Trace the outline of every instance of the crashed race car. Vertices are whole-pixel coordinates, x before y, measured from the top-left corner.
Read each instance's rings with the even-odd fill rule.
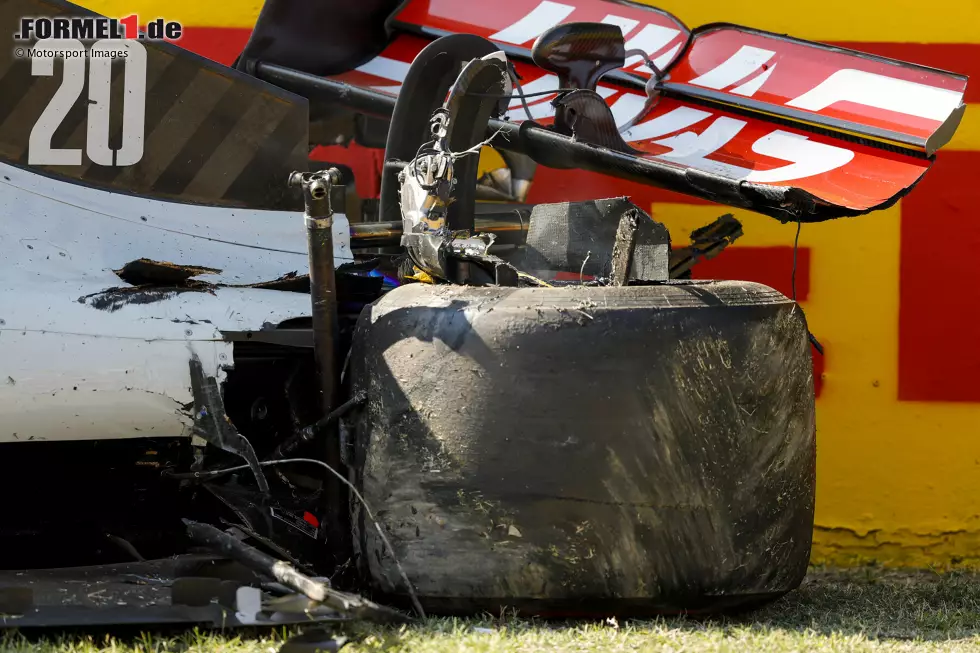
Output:
[[[150,37],[91,40],[105,20],[62,0],[0,0],[0,30],[14,41],[0,52],[0,416],[5,503],[0,539],[0,611],[5,626],[143,623],[281,624],[363,617],[395,620],[394,607],[449,614],[510,608],[541,615],[645,614],[746,609],[773,600],[798,586],[806,571],[812,539],[816,450],[810,332],[797,302],[755,282],[690,280],[689,269],[742,234],[738,222],[725,215],[678,247],[666,229],[626,197],[529,206],[525,194],[537,166],[589,170],[800,223],[857,216],[889,206],[914,188],[963,118],[964,76],[727,24],[688,29],[678,18],[648,6],[604,0],[512,0],[484,5],[433,0],[297,3],[267,0],[247,47],[231,69]],[[353,142],[385,149],[377,206],[353,194],[349,169],[309,169],[310,146]],[[479,175],[480,154],[490,147],[501,153],[508,167]]]

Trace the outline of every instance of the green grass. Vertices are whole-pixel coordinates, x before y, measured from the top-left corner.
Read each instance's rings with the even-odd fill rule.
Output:
[[[413,626],[390,629],[360,627],[350,634],[352,641],[342,650],[346,653],[388,652],[445,653],[452,651],[492,652],[661,651],[951,651],[980,650],[980,575],[961,572],[940,575],[932,572],[891,572],[875,569],[840,572],[814,569],[800,589],[773,605],[741,618],[711,619],[670,618],[647,621],[588,623],[553,623],[488,617],[474,620],[431,619]],[[44,640],[13,635],[0,643],[3,650],[19,653],[94,653],[98,651],[180,653],[276,653],[286,633],[226,636],[196,632],[178,636],[146,635],[140,637],[64,636]]]

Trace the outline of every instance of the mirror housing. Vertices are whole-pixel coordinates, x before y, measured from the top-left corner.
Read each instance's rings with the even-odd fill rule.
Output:
[[[604,75],[625,65],[626,54],[625,39],[619,26],[600,23],[581,23],[561,24],[546,31],[536,40],[532,48],[532,58],[535,64],[545,70],[557,74],[562,88],[586,89],[594,91],[600,78]]]

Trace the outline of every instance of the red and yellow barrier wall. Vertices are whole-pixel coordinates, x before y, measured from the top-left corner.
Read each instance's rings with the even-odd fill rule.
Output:
[[[825,347],[825,356],[814,356],[818,379],[818,482],[814,562],[846,564],[874,561],[891,565],[980,565],[980,107],[970,107],[961,128],[919,187],[893,208],[859,218],[802,226],[796,293],[807,313],[811,330]],[[917,0],[805,0],[791,5],[775,0],[733,3],[716,0],[659,0],[655,3],[692,26],[724,21],[840,45],[974,76],[965,99],[980,104],[980,4],[969,0],[950,0],[935,8]],[[80,0],[82,4],[105,15],[178,20],[186,27],[182,45],[223,63],[231,63],[240,51],[261,8],[261,0],[214,2],[179,0]],[[684,242],[688,233],[727,210],[665,192],[587,174],[539,169],[529,200],[539,202],[629,194],[670,227],[676,241]],[[735,246],[700,268],[697,276],[757,280],[789,294],[796,226],[745,212],[736,212],[746,234]]]

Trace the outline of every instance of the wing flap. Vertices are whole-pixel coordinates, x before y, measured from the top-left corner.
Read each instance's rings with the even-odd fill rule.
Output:
[[[556,25],[571,22],[602,22],[621,26],[628,50],[642,50],[666,76],[657,84],[662,93],[794,124],[806,130],[824,130],[891,148],[897,147],[931,156],[951,139],[965,112],[963,99],[967,83],[965,76],[883,57],[728,24],[705,25],[692,31],[673,15],[645,5],[604,0],[518,0],[476,5],[444,0],[409,0],[389,21],[391,27],[433,38],[453,32],[473,33],[493,41],[512,56],[528,59],[536,36]],[[629,57],[625,67],[608,78],[627,83],[642,83],[654,73],[638,55]]]
[[[682,97],[664,97],[651,111],[621,135],[637,153],[634,158],[668,167],[684,174],[650,177],[648,183],[695,195],[698,176],[755,187],[760,203],[763,196],[794,195],[806,198],[799,211],[817,211],[802,219],[816,220],[871,211],[891,204],[914,185],[930,167],[931,160],[908,152],[888,150],[770,122],[759,116],[744,114],[693,102]],[[396,96],[411,61],[429,41],[415,36],[399,35],[376,60],[336,79]],[[646,99],[641,90],[609,79],[599,84],[598,93],[605,98],[618,124],[626,125],[643,109]],[[525,94],[557,89],[557,78],[531,64],[516,60],[515,65]],[[555,108],[551,103],[558,95],[544,95],[528,98],[528,109],[534,122],[547,126],[554,120]],[[529,119],[516,90],[505,118],[517,124]],[[812,201],[817,207],[802,208]]]
[[[858,52],[731,25],[711,25],[694,30],[689,48],[670,70],[660,87],[668,94],[702,100],[799,124],[865,138],[881,143],[932,154],[949,141],[965,110],[963,99],[967,83],[965,76]]]

